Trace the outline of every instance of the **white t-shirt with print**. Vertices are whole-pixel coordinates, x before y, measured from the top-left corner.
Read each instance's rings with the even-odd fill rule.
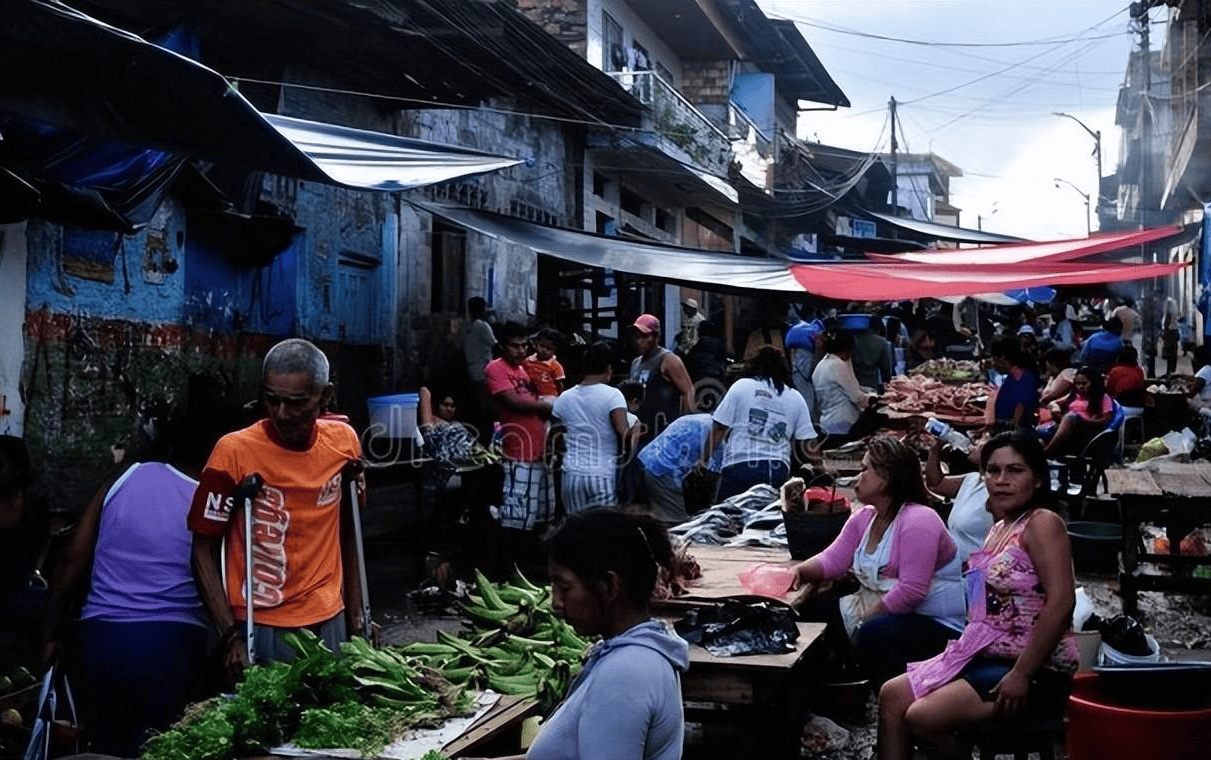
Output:
[[[1199,393],[1199,400],[1203,406],[1211,406],[1211,365],[1203,365],[1195,374],[1196,379],[1202,379],[1204,384]]]
[[[807,405],[800,392],[787,385],[780,395],[770,382],[753,378],[742,378],[734,383],[724,396],[713,416],[714,421],[730,429],[723,456],[722,467],[750,461],[779,461],[790,463],[790,441],[812,439],[816,437]]]
[[[618,389],[601,382],[587,385],[577,385],[567,390],[554,400],[552,415],[560,420],[565,428],[565,451],[563,461],[563,471],[578,474],[608,476],[614,474],[619,458],[619,440],[611,420],[611,412],[616,409],[626,410],[626,400]]]

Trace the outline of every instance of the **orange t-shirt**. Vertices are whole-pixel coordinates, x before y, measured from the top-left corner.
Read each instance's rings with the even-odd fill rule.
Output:
[[[532,355],[523,361],[523,367],[533,382],[535,393],[540,397],[558,396],[560,392],[558,382],[565,380],[565,371],[555,357],[545,361],[538,359],[536,355]]]
[[[259,473],[265,482],[253,506],[253,594],[255,623],[276,627],[295,628],[313,625],[328,620],[344,609],[340,533],[341,471],[347,462],[362,455],[356,432],[347,424],[334,420],[318,419],[311,446],[305,451],[293,451],[280,446],[271,423],[266,419],[223,437],[216,446],[200,478],[188,518],[189,529],[199,534],[226,537],[226,592],[235,617],[245,619],[244,580],[245,576],[244,505],[231,496],[237,485],[249,474]]]

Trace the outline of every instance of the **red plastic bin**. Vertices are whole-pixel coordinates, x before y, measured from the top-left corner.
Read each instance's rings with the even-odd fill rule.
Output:
[[[1211,755],[1211,707],[1187,710],[1143,708],[1113,702],[1102,693],[1096,673],[1078,673],[1074,678],[1073,691],[1068,701],[1066,713],[1068,718],[1067,747],[1069,760],[1138,760],[1142,758],[1163,758],[1167,760],[1207,760]]]

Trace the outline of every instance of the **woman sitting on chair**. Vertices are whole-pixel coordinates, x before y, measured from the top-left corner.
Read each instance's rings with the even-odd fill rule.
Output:
[[[956,545],[936,511],[926,504],[930,500],[915,451],[891,435],[871,439],[854,490],[857,499],[866,505],[854,511],[837,537],[824,551],[794,566],[797,586],[841,578],[852,572],[859,582],[859,591],[837,600],[817,600],[805,617],[824,618],[829,625],[826,635],[839,654],[845,654],[847,640],[853,646],[850,650],[865,674],[877,684],[903,672],[907,662],[936,654],[961,630],[964,620],[963,594]]]
[[[1048,458],[1054,459],[1062,455],[1079,453],[1093,437],[1107,428],[1114,416],[1116,403],[1106,391],[1101,373],[1088,366],[1083,366],[1076,373],[1073,380],[1074,390],[1066,400],[1059,404],[1063,414],[1043,450]],[[1059,416],[1053,407],[1053,417]]]
[[[968,622],[961,636],[933,659],[910,663],[906,674],[887,682],[879,696],[878,758],[888,760],[911,757],[913,736],[927,738],[952,751],[957,749],[954,730],[999,716],[1017,716],[1024,708],[1045,712],[1062,710],[1078,660],[1077,648],[1068,631],[1075,602],[1075,584],[1070,545],[1063,518],[1046,508],[1050,495],[1047,461],[1039,441],[1027,432],[1017,431],[997,435],[981,451],[981,464],[989,495],[988,508],[996,520],[982,548],[969,557],[966,587],[968,591]]]

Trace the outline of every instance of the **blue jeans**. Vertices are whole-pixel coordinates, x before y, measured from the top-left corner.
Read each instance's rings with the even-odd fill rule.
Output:
[[[928,659],[942,652],[948,641],[959,638],[960,632],[940,623],[934,618],[916,613],[899,614],[887,613],[872,618],[862,623],[854,637],[855,655],[863,671],[871,680],[875,688],[890,679],[906,672],[907,663]]]
[[[718,490],[717,503],[730,497],[742,493],[757,484],[768,484],[778,489],[789,477],[789,465],[781,461],[766,460],[742,462],[724,467],[721,472]]]

